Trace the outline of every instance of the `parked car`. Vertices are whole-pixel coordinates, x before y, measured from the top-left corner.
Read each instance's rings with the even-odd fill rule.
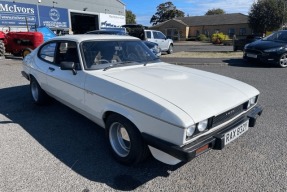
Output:
[[[127,35],[127,34],[124,30],[112,29],[100,29],[102,30],[97,30],[86,32],[86,34],[103,34],[118,35]]]
[[[98,35],[68,35],[54,38],[44,43],[30,54],[23,59],[23,76],[30,81],[30,90],[34,103],[40,105],[46,102],[49,96],[54,98],[90,119],[105,129],[109,147],[115,159],[124,164],[131,165],[144,161],[150,153],[158,160],[168,164],[176,164],[182,161],[188,161],[211,149],[219,150],[248,131],[249,127],[254,127],[257,118],[262,112],[262,107],[258,106],[259,91],[251,86],[239,81],[219,75],[190,68],[164,63],[157,57],[137,38],[128,36]]]
[[[255,41],[260,40],[262,37],[258,35],[247,35],[245,39],[234,39],[233,42],[233,51],[242,50],[243,50],[245,45],[249,43],[251,43]]]
[[[121,30],[122,29],[126,29],[124,28],[120,28],[120,29],[119,31],[117,27],[116,29],[112,29],[96,30],[87,32],[86,34],[102,34],[119,35],[128,35],[125,31]],[[161,54],[161,50],[158,45],[159,44],[147,41],[143,40],[145,41],[143,41],[145,45],[149,47],[149,48],[156,56],[160,56]]]
[[[261,62],[273,64],[280,67],[284,68],[287,67],[287,31],[285,30],[281,30],[283,31],[279,31],[275,32],[268,36],[262,39],[249,44],[245,45],[243,58],[250,60],[255,60]]]
[[[153,42],[158,44],[162,52],[167,52],[169,54],[173,53],[173,41],[172,39],[168,39],[162,32],[154,30],[144,30],[145,32],[145,36],[147,41]]]

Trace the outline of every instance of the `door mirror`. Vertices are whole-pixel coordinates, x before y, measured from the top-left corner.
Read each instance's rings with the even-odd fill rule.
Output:
[[[62,61],[60,64],[61,71],[62,70],[72,70],[74,75],[78,74],[77,73],[75,69],[75,63],[73,62]]]

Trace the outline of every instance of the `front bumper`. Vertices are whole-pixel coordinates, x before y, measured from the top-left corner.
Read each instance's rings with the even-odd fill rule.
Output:
[[[281,54],[277,53],[278,52],[264,53],[257,53],[255,54],[251,52],[252,55],[253,54],[257,56],[257,58],[248,57],[247,54],[251,54],[249,52],[244,52],[243,57],[245,59],[251,60],[255,60],[263,63],[272,64],[276,64],[274,65],[278,64]]]
[[[241,124],[249,120],[249,127],[254,127],[258,116],[260,116],[263,110],[262,106],[256,106],[245,114],[241,116],[235,120],[219,130],[208,135],[202,137],[193,142],[188,144],[181,147],[170,143],[148,134],[142,133],[143,137],[148,145],[153,147],[166,153],[182,161],[189,161],[203,153],[211,149],[220,150],[225,147],[224,140],[224,134],[235,128]]]

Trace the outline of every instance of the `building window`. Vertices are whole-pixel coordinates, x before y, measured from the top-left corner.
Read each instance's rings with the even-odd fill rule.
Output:
[[[242,35],[246,35],[246,28],[240,28],[240,30],[239,34]]]
[[[207,37],[209,37],[210,36],[209,31],[210,30],[205,30],[204,33],[206,36]]]
[[[234,36],[235,32],[234,28],[230,28],[228,32],[229,37],[232,38]]]

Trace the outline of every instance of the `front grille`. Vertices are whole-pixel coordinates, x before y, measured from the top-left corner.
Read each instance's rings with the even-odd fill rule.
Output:
[[[221,114],[214,117],[213,116],[212,127],[215,127],[233,118],[239,114],[244,111],[246,103],[241,105],[240,105],[236,107]]]

